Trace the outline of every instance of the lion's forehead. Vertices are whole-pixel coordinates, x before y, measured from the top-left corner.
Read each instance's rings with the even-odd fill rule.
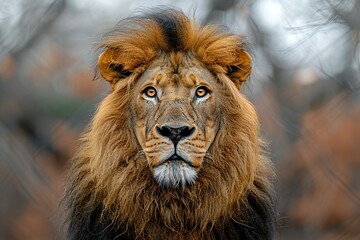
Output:
[[[210,71],[205,67],[197,60],[193,58],[188,57],[183,59],[177,63],[175,63],[168,58],[165,57],[153,62],[144,72],[139,80],[139,85],[148,84],[157,86],[161,88],[177,88],[181,87],[190,88],[195,87],[203,83],[216,84],[214,77]]]

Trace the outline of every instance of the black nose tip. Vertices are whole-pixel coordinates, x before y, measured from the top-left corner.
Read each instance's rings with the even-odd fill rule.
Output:
[[[184,126],[176,128],[171,127],[167,126],[163,126],[160,128],[161,127],[156,127],[157,132],[161,135],[169,138],[174,144],[175,145],[179,142],[181,138],[189,137],[190,136],[194,133],[195,129],[194,127],[190,128],[188,126]]]

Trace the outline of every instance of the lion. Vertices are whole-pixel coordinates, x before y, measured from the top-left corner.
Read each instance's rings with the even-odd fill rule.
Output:
[[[273,239],[276,217],[273,186],[274,172],[263,142],[259,138],[259,122],[254,108],[240,90],[252,70],[251,57],[247,51],[243,38],[218,25],[198,25],[179,10],[169,9],[160,9],[141,15],[128,18],[119,23],[115,30],[104,36],[100,43],[101,54],[98,59],[98,72],[110,85],[110,91],[100,104],[91,122],[82,137],[76,154],[71,162],[64,199],[66,209],[67,239]]]

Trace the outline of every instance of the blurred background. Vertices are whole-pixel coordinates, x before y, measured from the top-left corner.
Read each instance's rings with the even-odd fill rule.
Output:
[[[76,142],[80,134],[93,115],[97,105],[110,89],[103,79],[93,80],[97,55],[94,49],[97,41],[121,19],[144,7],[163,5],[179,8],[190,15],[194,14],[199,21],[226,24],[234,31],[246,36],[251,45],[254,61],[254,70],[244,92],[254,103],[260,115],[263,136],[270,142],[272,158],[278,172],[277,189],[280,215],[277,239],[360,239],[360,30],[360,0],[246,0],[150,1],[124,0],[112,1],[90,0],[0,0],[0,240],[35,239],[63,239],[56,220],[58,204],[62,194],[66,165],[76,149]]]

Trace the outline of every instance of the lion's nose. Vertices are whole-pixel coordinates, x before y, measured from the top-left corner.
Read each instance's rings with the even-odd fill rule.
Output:
[[[176,145],[180,140],[180,139],[191,136],[194,133],[195,129],[194,127],[191,128],[187,126],[184,126],[176,128],[168,126],[164,126],[160,127],[156,127],[157,132],[161,135],[170,138],[174,145]]]

